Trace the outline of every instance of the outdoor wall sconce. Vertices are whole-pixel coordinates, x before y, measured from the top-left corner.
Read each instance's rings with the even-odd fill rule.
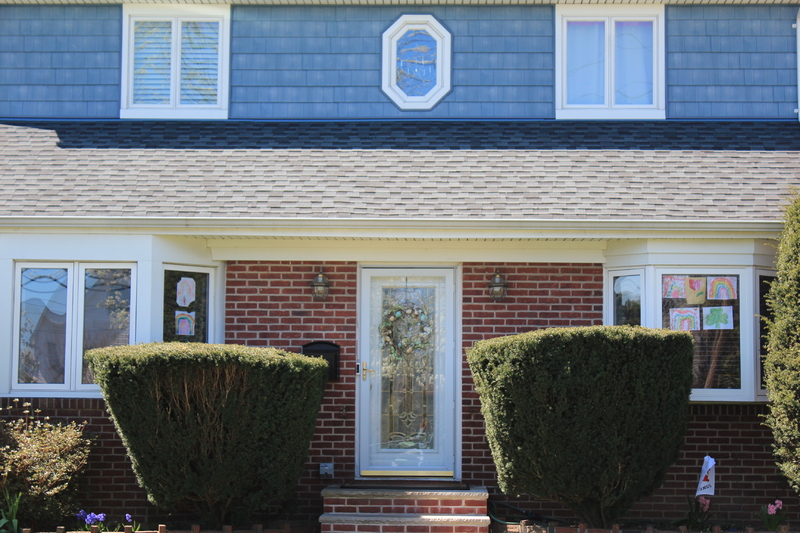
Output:
[[[498,269],[496,269],[494,274],[491,279],[490,283],[488,285],[488,293],[490,298],[494,301],[500,301],[504,299],[507,294],[508,285],[500,274]]]
[[[329,291],[330,283],[326,275],[322,271],[322,269],[320,269],[319,273],[316,275],[310,285],[312,288],[313,299],[318,300],[323,300],[327,298]]]

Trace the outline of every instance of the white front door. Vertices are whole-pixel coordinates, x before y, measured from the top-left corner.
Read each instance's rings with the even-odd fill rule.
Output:
[[[360,476],[409,477],[454,477],[456,434],[456,369],[458,365],[455,337],[455,271],[451,268],[400,269],[364,268],[361,275],[359,319],[360,329],[359,341],[360,373],[358,377],[358,469]]]

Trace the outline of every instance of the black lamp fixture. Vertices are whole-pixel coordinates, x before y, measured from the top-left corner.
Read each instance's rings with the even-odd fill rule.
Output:
[[[494,301],[500,301],[504,299],[507,294],[508,285],[500,274],[498,269],[496,269],[494,274],[491,279],[490,283],[488,285],[488,293],[490,298]]]
[[[329,290],[330,282],[320,267],[319,273],[314,278],[310,285],[312,288],[313,299],[317,300],[323,300],[327,298]]]

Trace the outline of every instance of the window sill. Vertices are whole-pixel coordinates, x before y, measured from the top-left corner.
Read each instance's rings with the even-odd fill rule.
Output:
[[[158,108],[152,106],[147,108],[136,108],[120,109],[120,119],[149,119],[162,120],[166,119],[185,120],[228,120],[228,110],[222,108],[200,109],[196,108],[188,109]]]
[[[664,109],[624,109],[571,108],[567,109],[557,109],[554,117],[558,120],[662,120],[666,119],[666,113]]]

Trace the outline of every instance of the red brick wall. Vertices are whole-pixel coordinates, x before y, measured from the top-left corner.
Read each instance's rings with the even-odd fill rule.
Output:
[[[586,326],[602,323],[602,267],[598,265],[468,263],[463,265],[463,277],[462,338],[464,351],[480,340],[549,327],[570,326]],[[472,376],[466,361],[462,359],[462,450],[463,480],[470,484],[492,487],[496,476],[494,464],[486,442],[483,417],[480,412],[480,402],[472,381]],[[500,302],[494,302],[487,295],[487,284],[496,267],[509,285],[507,297]]]
[[[351,479],[355,470],[356,302],[357,264],[348,262],[263,262],[241,261],[228,264],[226,306],[226,342],[278,347],[298,352],[308,341],[327,340],[341,345],[341,378],[328,384],[310,451],[308,466],[298,488],[298,504],[293,516],[315,520],[322,511],[321,488]],[[693,494],[703,456],[708,453],[717,459],[718,495],[712,500],[714,519],[752,524],[758,507],[778,497],[784,500],[791,517],[796,517],[800,503],[777,473],[771,453],[769,432],[761,424],[764,405],[697,405],[692,406],[690,429],[680,459],[670,471],[663,487],[655,495],[636,505],[629,516],[653,521],[679,519],[686,510],[686,494]],[[601,265],[468,263],[463,265],[463,347],[467,350],[476,340],[552,326],[580,326],[602,323],[602,270]],[[99,436],[90,467],[90,484],[83,495],[84,509],[97,512],[159,515],[150,509],[129,468],[124,451],[98,400],[41,400],[35,404],[58,418],[89,421],[88,429]],[[494,468],[484,436],[484,426],[466,362],[462,367],[463,478],[467,483],[494,486]],[[492,498],[549,516],[570,517],[568,512],[549,503],[505,497],[494,489]],[[507,299],[493,303],[486,295],[486,284],[497,266],[510,285]],[[312,300],[308,284],[322,265],[332,284],[329,299],[319,302]],[[320,480],[318,463],[335,462],[335,479]]]
[[[308,468],[297,489],[298,505],[295,511],[298,515],[317,518],[322,512],[321,490],[331,483],[341,483],[352,477],[355,470],[356,299],[357,267],[356,263],[272,262],[242,262],[230,262],[227,267],[226,320],[226,343],[237,343],[255,346],[270,346],[300,353],[304,344],[319,340],[334,342],[341,347],[339,381],[328,382],[310,451]],[[322,265],[331,285],[327,300],[316,301],[312,298],[309,284]],[[321,480],[317,465],[322,462],[335,464],[335,480]]]
[[[123,445],[117,434],[113,424],[109,419],[102,399],[37,399],[21,398],[19,403],[5,397],[0,402],[3,407],[19,405],[21,407],[8,410],[4,410],[0,416],[6,419],[20,418],[23,404],[29,401],[32,405],[28,408],[34,416],[43,418],[49,416],[52,423],[86,422],[84,434],[93,438],[89,461],[81,484],[78,505],[88,512],[106,513],[109,521],[122,522],[126,513],[130,514],[138,523],[156,515],[154,507],[147,502],[146,495],[137,482]],[[70,521],[63,525],[73,527],[74,523]]]

